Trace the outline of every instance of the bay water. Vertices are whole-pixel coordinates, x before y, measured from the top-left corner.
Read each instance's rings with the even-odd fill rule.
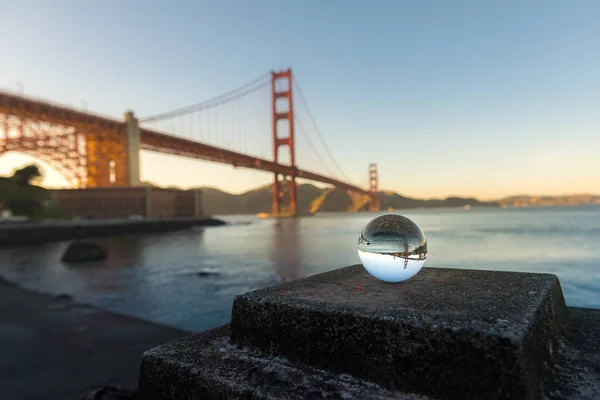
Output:
[[[325,213],[294,219],[261,219],[251,216],[223,216],[229,225],[161,234],[102,238],[94,240],[108,249],[107,260],[65,265],[60,259],[69,241],[0,250],[0,275],[27,288],[54,294],[65,293],[73,296],[75,301],[92,304],[101,308],[192,331],[203,331],[229,322],[233,297],[238,294],[358,263],[357,240],[362,227],[379,213]],[[600,206],[571,206],[540,208],[496,208],[401,210],[394,211],[413,219],[427,235],[429,255],[425,267],[458,268],[551,273],[558,275],[568,306],[600,308]]]

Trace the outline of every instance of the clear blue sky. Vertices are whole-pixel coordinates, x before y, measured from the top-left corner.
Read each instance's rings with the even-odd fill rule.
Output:
[[[130,108],[139,116],[150,115],[207,99],[243,84],[272,69],[292,67],[319,126],[339,164],[355,182],[365,176],[369,161],[379,163],[382,188],[422,197],[457,195],[491,198],[518,193],[549,194],[600,192],[600,1],[506,1],[300,0],[124,1],[0,0],[0,88],[16,91],[20,81],[26,94],[80,107],[84,99],[90,110],[120,118]],[[142,157],[142,177],[161,184],[217,186],[236,192],[271,181],[271,175],[145,153]],[[13,168],[23,159],[15,155],[0,157],[0,173]],[[48,171],[48,180],[58,180],[53,173]]]

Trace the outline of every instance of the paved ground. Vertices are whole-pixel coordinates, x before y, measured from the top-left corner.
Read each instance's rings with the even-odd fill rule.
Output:
[[[110,385],[118,385],[130,388],[137,387],[140,359],[143,351],[186,335],[186,332],[150,323],[133,318],[103,311],[67,300],[25,290],[0,279],[0,398],[9,400],[52,399],[60,400],[79,399],[87,389]]]

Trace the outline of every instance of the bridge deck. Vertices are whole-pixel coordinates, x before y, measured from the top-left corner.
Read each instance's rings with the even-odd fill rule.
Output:
[[[368,190],[330,177],[264,159],[199,142],[179,137],[169,135],[149,129],[140,128],[140,148],[145,150],[228,164],[239,167],[265,171],[282,174],[287,176],[294,175],[299,178],[320,182],[358,193],[369,194]],[[83,129],[87,125],[122,131],[125,123],[111,118],[40,100],[0,91],[0,114],[25,115],[29,118],[51,123],[57,123],[69,125]],[[2,141],[6,139],[0,136],[0,154],[2,150]]]

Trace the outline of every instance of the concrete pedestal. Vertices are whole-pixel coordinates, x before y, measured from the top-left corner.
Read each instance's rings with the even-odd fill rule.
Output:
[[[547,396],[561,398],[598,393],[600,366],[596,365],[600,351],[592,338],[600,329],[588,320],[600,321],[600,311],[571,310],[566,307],[558,280],[555,275],[427,268],[405,283],[389,284],[373,278],[358,265],[237,296],[234,302],[230,325],[161,346],[145,353],[142,360],[140,382],[140,399],[245,398],[337,398],[538,399]]]

